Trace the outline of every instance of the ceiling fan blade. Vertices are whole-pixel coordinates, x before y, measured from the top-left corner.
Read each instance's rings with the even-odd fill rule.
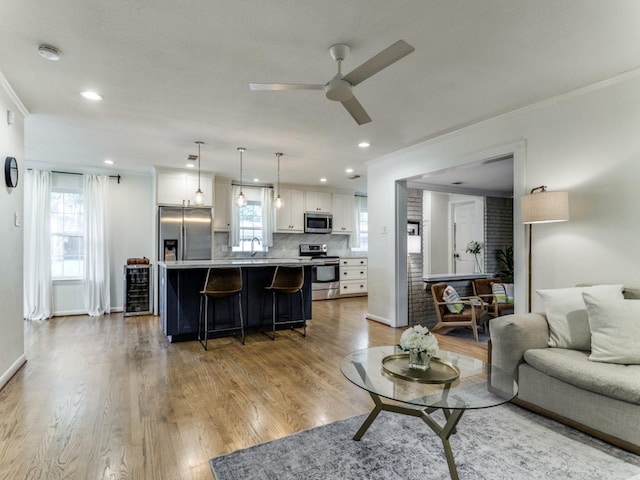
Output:
[[[414,51],[416,49],[403,40],[400,40],[368,60],[343,77],[343,78],[353,86],[357,85],[363,81],[370,77]]]
[[[371,122],[372,120],[359,102],[354,95],[349,99],[341,102],[342,104],[358,124],[358,125],[362,125]]]
[[[253,91],[273,91],[296,90],[324,90],[324,85],[318,84],[301,84],[279,83],[266,84],[262,83],[250,83],[250,89]]]

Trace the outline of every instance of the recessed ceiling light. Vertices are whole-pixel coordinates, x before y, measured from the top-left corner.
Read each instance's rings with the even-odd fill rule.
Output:
[[[255,182],[259,182],[259,178],[254,178],[253,181]]]
[[[327,178],[323,178],[325,177],[321,178],[320,177],[320,182],[324,183],[327,182]]]
[[[60,51],[56,48],[50,45],[45,44],[41,44],[38,48],[38,53],[44,58],[48,60],[55,61],[59,60],[61,56]]]
[[[110,159],[106,159],[105,158],[104,163],[108,165],[113,165],[114,163],[114,161]]]
[[[95,101],[99,101],[103,99],[103,96],[95,92],[91,91],[84,91],[80,93],[83,97],[89,100]]]
[[[352,168],[348,168],[344,171],[347,173],[353,173],[354,171],[354,169]]]
[[[361,142],[357,145],[361,148],[368,148],[370,145],[370,143],[365,141]]]
[[[190,162],[187,162],[186,165],[187,168],[195,168],[195,164]]]

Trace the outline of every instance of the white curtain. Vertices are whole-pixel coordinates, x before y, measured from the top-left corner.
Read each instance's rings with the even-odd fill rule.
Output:
[[[51,258],[50,211],[51,187],[51,173],[47,171],[35,170],[27,170],[25,174],[24,231],[24,297],[23,302],[24,318],[30,320],[43,320],[52,317],[52,291]]]
[[[360,233],[361,218],[362,214],[367,212],[367,197],[359,196],[355,196],[354,202],[354,206],[355,226],[354,233],[351,238],[351,248],[359,248],[361,245],[361,231]]]
[[[236,203],[236,199],[239,194],[241,190],[238,185],[232,185],[231,192],[231,217],[230,222],[229,245],[230,247],[239,246],[240,244],[240,210]]]
[[[262,222],[262,231],[263,245],[267,247],[273,247],[273,242],[274,210],[273,207],[273,189],[271,188],[265,187],[261,189]]]
[[[85,218],[84,241],[84,302],[88,315],[97,316],[110,312],[110,281],[107,228],[107,218],[108,176],[84,175]]]

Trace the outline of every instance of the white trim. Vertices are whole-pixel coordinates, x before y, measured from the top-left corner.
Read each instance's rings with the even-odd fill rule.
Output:
[[[15,105],[18,109],[21,115],[26,118],[29,114],[29,112],[13,89],[8,81],[2,72],[0,70],[0,84],[11,100]]]
[[[366,316],[367,319],[371,320],[390,326],[394,326],[390,320],[388,319],[367,313]]]
[[[0,391],[4,387],[18,370],[27,362],[26,356],[23,352],[18,358],[2,376],[0,376]]]

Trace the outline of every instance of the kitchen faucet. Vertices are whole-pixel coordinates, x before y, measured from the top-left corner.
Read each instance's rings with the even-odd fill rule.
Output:
[[[257,241],[258,245],[261,245],[260,239],[256,237],[254,237],[251,241],[251,256],[256,256],[254,255],[258,252],[256,251],[254,251],[254,241]]]

